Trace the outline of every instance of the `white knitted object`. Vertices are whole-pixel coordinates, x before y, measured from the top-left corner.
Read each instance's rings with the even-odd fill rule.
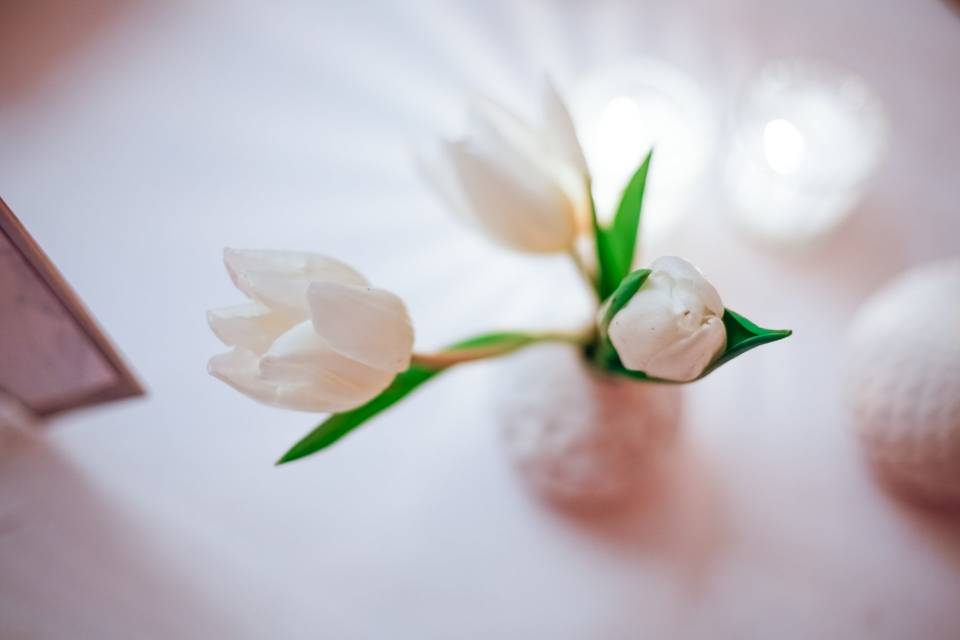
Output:
[[[856,429],[867,452],[881,472],[903,488],[924,499],[960,501],[960,258],[916,267],[898,277],[863,305],[852,323],[848,339],[848,364],[846,374],[846,389],[855,419]]]
[[[576,348],[558,345],[546,345],[523,351],[504,364],[504,374],[499,381],[498,409],[505,448],[520,473],[536,491],[552,501],[580,506],[609,505],[622,502],[634,492],[650,460],[650,455],[675,434],[679,414],[679,388],[671,386],[638,382],[601,375],[589,368]]]

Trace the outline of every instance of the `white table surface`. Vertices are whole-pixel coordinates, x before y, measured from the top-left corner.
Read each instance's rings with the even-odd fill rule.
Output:
[[[7,437],[0,452],[0,638],[783,638],[960,638],[960,523],[903,506],[875,485],[849,433],[839,385],[843,328],[862,299],[906,265],[958,252],[957,168],[960,164],[960,17],[939,1],[683,2],[337,3],[50,1],[0,10],[0,193],[54,259],[134,365],[150,390],[147,398],[65,416],[31,438]],[[323,455],[280,469],[271,462],[310,427],[314,417],[258,406],[205,374],[205,360],[220,348],[204,324],[204,309],[240,301],[219,264],[221,246],[315,249],[342,257],[409,301],[421,345],[432,346],[479,329],[568,320],[584,309],[573,273],[561,260],[518,257],[489,246],[449,219],[410,170],[410,149],[456,121],[467,89],[476,88],[518,105],[530,104],[534,79],[547,67],[563,88],[603,66],[637,54],[662,58],[698,80],[722,123],[738,87],[769,57],[801,54],[829,58],[862,74],[883,98],[892,126],[890,153],[862,206],[830,242],[814,252],[792,255],[754,249],[722,221],[722,199],[710,187],[690,215],[692,223],[659,249],[693,259],[708,272],[729,305],[768,325],[795,328],[795,337],[739,360],[685,391],[684,437],[672,467],[651,501],[624,521],[561,516],[528,495],[503,456],[491,410],[491,384],[503,362],[453,372]]]

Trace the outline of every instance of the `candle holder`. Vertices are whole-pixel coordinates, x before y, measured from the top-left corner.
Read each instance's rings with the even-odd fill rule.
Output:
[[[766,65],[742,96],[726,175],[731,205],[729,212],[732,220],[752,237],[779,246],[809,246],[824,237],[843,221],[861,197],[865,184],[874,172],[886,148],[887,130],[886,118],[878,100],[862,79],[830,64],[803,59],[777,61]]]
[[[587,77],[574,91],[572,109],[582,132],[582,144],[593,175],[593,192],[600,219],[610,218],[620,199],[624,185],[650,148],[656,148],[656,172],[648,182],[643,242],[645,246],[655,246],[681,225],[689,204],[695,196],[714,147],[716,129],[707,100],[697,83],[682,71],[658,59],[639,58],[610,67]]]

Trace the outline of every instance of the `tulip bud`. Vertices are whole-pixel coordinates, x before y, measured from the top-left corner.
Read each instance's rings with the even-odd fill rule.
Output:
[[[609,300],[600,313],[601,331],[608,336],[624,367],[659,379],[682,382],[694,380],[723,352],[726,344],[726,330],[722,319],[724,307],[716,291],[695,266],[678,257],[661,257],[652,264],[650,275],[628,301],[609,318]]]
[[[209,372],[248,396],[273,406],[313,412],[340,412],[363,404],[385,390],[396,374],[408,368],[413,344],[413,327],[403,302],[391,292],[372,288],[363,276],[343,263],[317,254],[275,251],[242,251],[227,249],[224,254],[226,266],[236,286],[252,300],[246,304],[207,312],[209,324],[218,338],[233,350],[210,359]]]
[[[426,179],[448,207],[466,218],[492,239],[514,250],[537,253],[567,252],[572,249],[580,232],[589,224],[588,174],[585,160],[567,109],[554,88],[548,82],[543,101],[544,125],[533,127],[494,102],[485,100],[473,105],[470,132],[464,140],[442,143],[440,160],[421,158],[421,168]]]

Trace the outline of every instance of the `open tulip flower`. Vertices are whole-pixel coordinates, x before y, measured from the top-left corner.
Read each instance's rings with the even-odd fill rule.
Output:
[[[413,327],[403,302],[389,291],[372,288],[362,275],[341,262],[316,254],[276,251],[242,251],[226,249],[224,262],[236,286],[250,299],[246,304],[208,311],[208,321],[213,331],[233,351],[211,358],[209,372],[250,397],[278,407],[316,412],[337,412],[356,407],[379,395],[392,381],[395,375],[409,367],[413,342]]]
[[[466,218],[487,237],[511,249],[536,253],[569,253],[600,301],[595,327],[573,332],[496,332],[465,339],[437,353],[415,353],[413,325],[403,302],[393,293],[372,287],[360,273],[333,258],[302,252],[225,250],[225,265],[235,285],[249,300],[244,304],[210,311],[207,318],[215,335],[232,350],[210,359],[209,372],[251,398],[281,408],[331,414],[280,458],[280,463],[296,460],[327,447],[441,373],[463,363],[502,356],[542,341],[565,342],[580,350],[599,375],[619,376],[641,382],[684,383],[697,380],[752,348],[787,337],[791,331],[764,329],[723,306],[720,295],[695,266],[678,257],[661,257],[645,269],[633,270],[650,153],[629,180],[610,226],[598,221],[590,189],[590,175],[568,111],[552,84],[544,92],[542,124],[532,127],[495,103],[484,101],[474,105],[471,134],[463,140],[443,143],[440,158],[421,162],[426,177],[452,212]],[[583,260],[575,249],[585,235],[593,241],[594,260]]]
[[[464,139],[441,142],[440,158],[421,158],[421,167],[427,181],[451,210],[465,218],[492,239],[509,248],[531,253],[570,253],[583,229],[589,224],[588,170],[569,113],[552,84],[547,83],[543,91],[542,124],[535,126],[528,124],[501,105],[489,100],[479,100],[471,106],[469,134]]]

